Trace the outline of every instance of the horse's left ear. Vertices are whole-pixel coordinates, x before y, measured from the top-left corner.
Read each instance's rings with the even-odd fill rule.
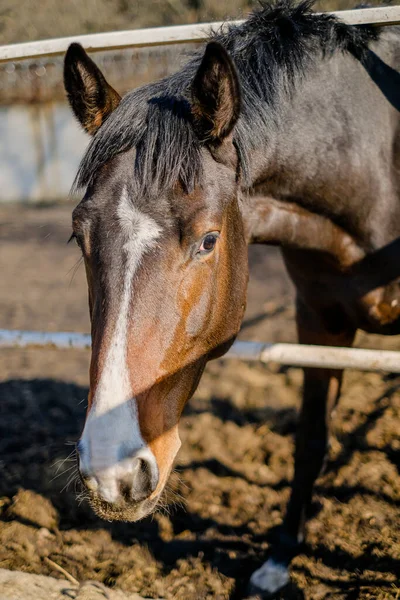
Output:
[[[241,104],[240,86],[236,69],[233,62],[225,48],[217,42],[210,42],[206,47],[202,61],[195,76],[192,86],[192,112],[195,129],[200,139],[214,144],[222,142],[231,132],[240,114]]]
[[[64,62],[64,84],[71,107],[78,120],[86,131],[93,135],[113,110],[117,107],[121,100],[120,96],[108,83],[100,70],[87,54],[81,45],[73,42],[68,48]]]

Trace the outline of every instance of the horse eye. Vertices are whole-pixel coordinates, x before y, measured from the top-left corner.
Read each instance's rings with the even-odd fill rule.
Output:
[[[207,254],[211,252],[214,248],[216,244],[218,237],[219,237],[217,233],[209,233],[204,237],[200,247],[199,249],[199,253],[202,254]]]

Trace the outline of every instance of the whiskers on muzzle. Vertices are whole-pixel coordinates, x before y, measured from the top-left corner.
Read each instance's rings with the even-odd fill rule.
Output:
[[[111,503],[104,500],[97,494],[90,491],[86,490],[84,494],[84,499],[88,501],[93,511],[101,518],[110,521],[136,522],[146,517],[154,511],[159,501],[159,497],[149,498],[139,502],[126,501],[121,497],[117,503]]]

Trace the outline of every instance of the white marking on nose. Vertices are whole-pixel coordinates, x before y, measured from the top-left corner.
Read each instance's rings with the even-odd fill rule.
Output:
[[[132,281],[144,253],[153,247],[161,232],[160,228],[152,218],[136,209],[130,200],[125,186],[117,211],[118,220],[124,237],[125,270],[122,295],[117,318],[91,409],[87,418],[81,441],[81,466],[82,472],[92,475],[102,474],[99,488],[105,497],[115,498],[115,482],[117,478],[126,475],[133,456],[145,451],[148,459],[156,465],[154,456],[147,447],[141,435],[138,419],[137,403],[132,393],[127,363],[127,340],[129,317],[129,308],[132,291]],[[132,458],[125,458],[128,454]]]

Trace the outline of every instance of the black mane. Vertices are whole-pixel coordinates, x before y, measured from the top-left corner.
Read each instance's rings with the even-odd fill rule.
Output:
[[[277,104],[276,100],[284,93],[289,93],[295,77],[305,72],[315,58],[338,51],[348,51],[361,61],[365,58],[369,41],[377,38],[377,28],[346,25],[331,15],[311,13],[312,1],[308,0],[295,5],[291,0],[271,0],[255,12],[240,26],[230,25],[227,31],[214,33],[210,38],[218,41],[227,49],[236,64],[242,88],[242,113],[234,131],[234,138],[239,154],[244,182],[248,181],[249,173],[248,155],[250,151],[265,141]],[[201,145],[192,128],[190,106],[190,86],[202,57],[200,50],[179,72],[162,80],[131,91],[122,100],[120,104],[94,136],[82,161],[74,185],[75,189],[90,186],[99,168],[118,154],[136,147],[133,181],[139,193],[155,196],[178,181],[190,192],[202,177],[200,155]]]

